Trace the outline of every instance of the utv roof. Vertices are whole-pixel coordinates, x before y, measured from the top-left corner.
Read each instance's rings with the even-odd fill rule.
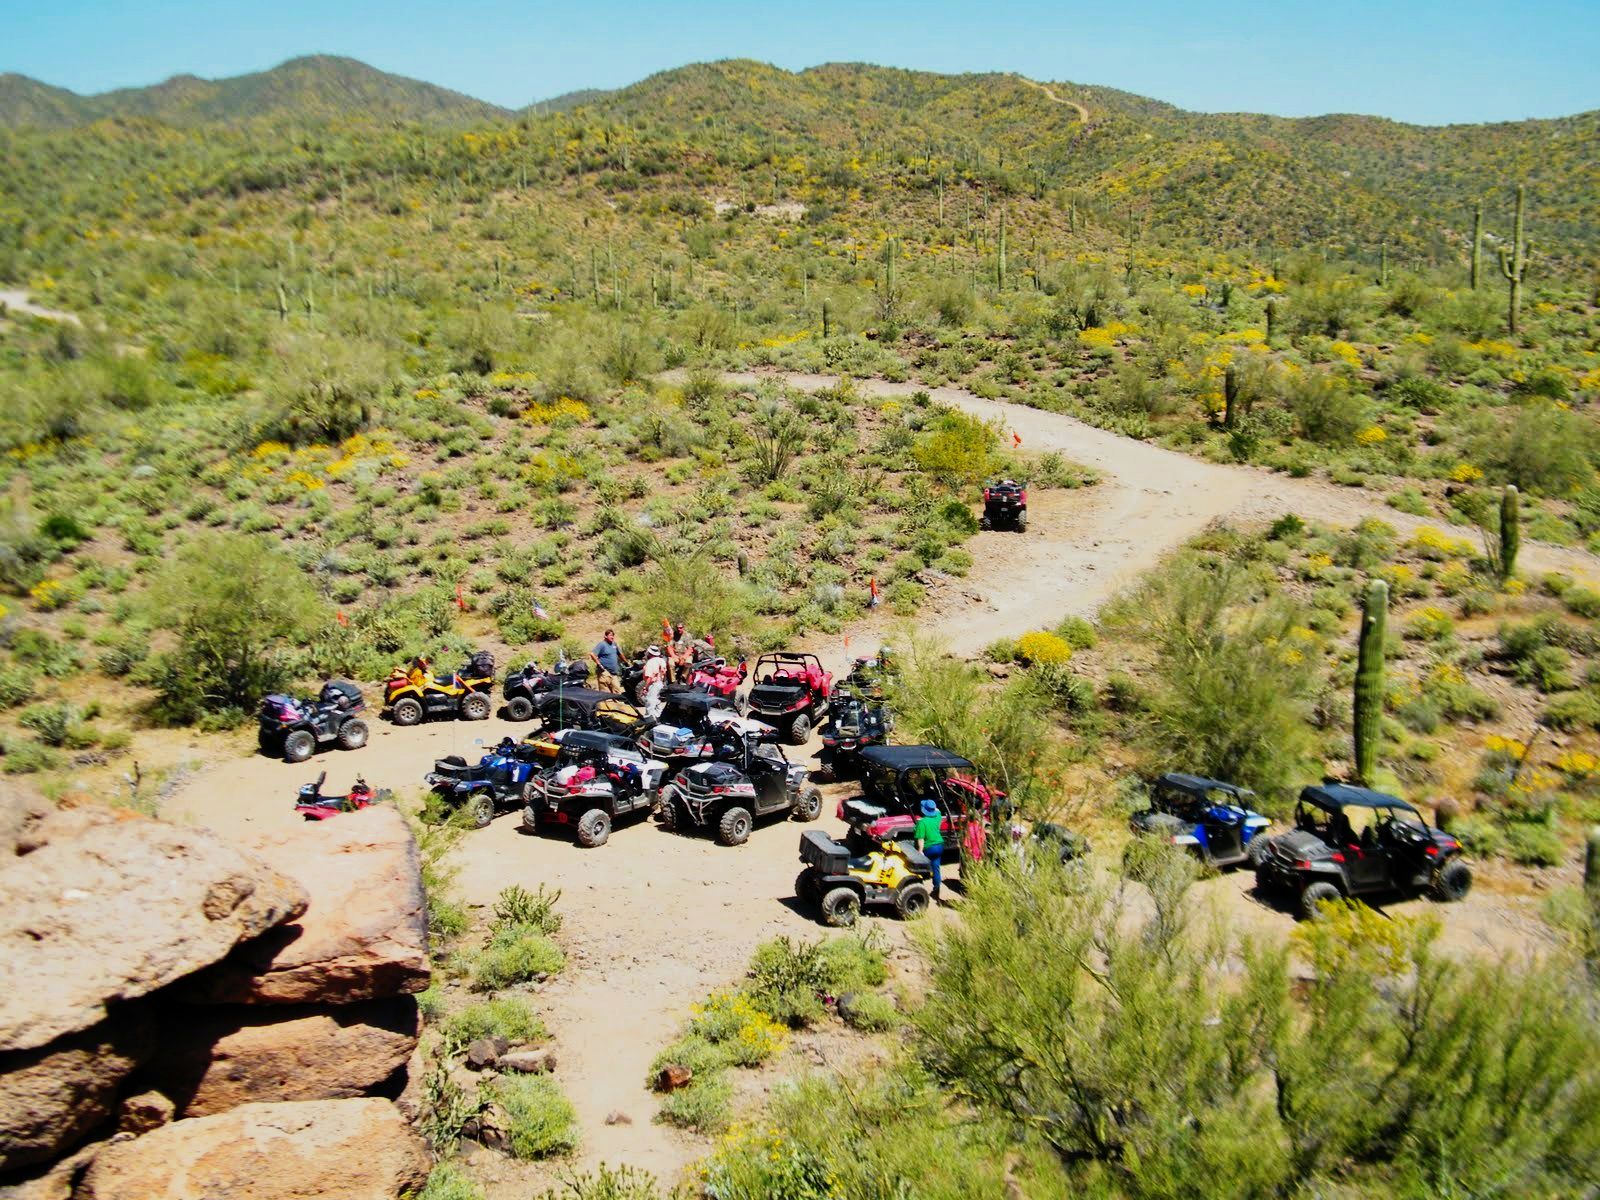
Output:
[[[872,764],[894,771],[901,771],[920,768],[942,768],[973,769],[972,762],[949,751],[926,745],[905,746],[897,745],[882,745],[868,747],[860,752],[861,758]]]
[[[1202,795],[1216,790],[1235,797],[1254,796],[1252,791],[1224,781],[1182,773],[1173,772],[1164,774],[1157,779],[1155,784],[1197,795]]]
[[[768,662],[817,662],[820,666],[820,660],[817,655],[809,652],[770,652],[760,656],[757,663]]]
[[[1330,812],[1335,812],[1347,806],[1399,810],[1416,813],[1412,805],[1393,795],[1347,784],[1327,783],[1305,787],[1300,794],[1300,801]]]
[[[724,709],[733,710],[735,706],[729,698],[697,690],[685,690],[681,691],[663,691],[662,702],[664,709],[677,708],[686,711],[694,710],[704,712],[714,709]]]
[[[554,738],[563,748],[604,749],[636,749],[635,743],[626,736],[601,731],[569,729],[555,732]]]

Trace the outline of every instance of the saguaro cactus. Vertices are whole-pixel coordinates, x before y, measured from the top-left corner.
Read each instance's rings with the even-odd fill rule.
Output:
[[[1470,266],[1470,286],[1475,292],[1480,286],[1483,215],[1483,206],[1481,200],[1474,205],[1473,231]]]
[[[1277,300],[1270,299],[1266,302],[1265,309],[1266,329],[1265,333],[1267,345],[1271,345],[1274,340],[1277,310]]]
[[[1236,367],[1230,363],[1225,369],[1223,384],[1224,418],[1224,426],[1229,429],[1234,428],[1237,414],[1236,409],[1238,397],[1238,383]]]
[[[1388,252],[1386,240],[1380,243],[1380,258],[1379,273],[1377,282],[1379,286],[1387,286],[1388,280]]]
[[[1374,777],[1381,734],[1384,680],[1384,658],[1388,589],[1384,580],[1372,580],[1364,598],[1358,648],[1358,663],[1354,686],[1353,722],[1355,773],[1357,782],[1369,786]]]
[[[1501,270],[1509,285],[1508,310],[1508,332],[1514,336],[1519,333],[1519,318],[1523,283],[1526,276],[1532,245],[1524,239],[1524,218],[1525,186],[1519,185],[1516,192],[1513,237],[1509,247],[1503,245],[1498,248],[1498,256]]]
[[[1517,556],[1520,549],[1520,506],[1518,489],[1513,485],[1507,485],[1504,490],[1500,509],[1499,548],[1499,574],[1502,584],[1514,577]]]
[[[1593,934],[1590,943],[1593,948],[1590,961],[1591,972],[1600,972],[1600,824],[1590,827],[1586,841],[1584,887]]]
[[[999,215],[999,221],[996,266],[996,282],[997,290],[1001,291],[1005,290],[1006,274],[1006,217],[1005,210],[1002,206]]]

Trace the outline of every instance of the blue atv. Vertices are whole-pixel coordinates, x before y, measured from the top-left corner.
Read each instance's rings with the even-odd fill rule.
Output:
[[[1245,806],[1255,793],[1226,782],[1180,773],[1167,773],[1156,780],[1152,788],[1150,808],[1133,815],[1129,824],[1136,835],[1158,837],[1191,853],[1204,864],[1217,870],[1247,863],[1256,867],[1268,852],[1268,838],[1263,835],[1271,820]]]
[[[436,760],[433,770],[425,774],[425,782],[449,811],[465,811],[474,827],[483,828],[490,824],[498,809],[521,805],[525,785],[550,763],[533,743],[519,743],[508,737],[482,756],[476,765],[468,764],[464,758],[454,755]]]

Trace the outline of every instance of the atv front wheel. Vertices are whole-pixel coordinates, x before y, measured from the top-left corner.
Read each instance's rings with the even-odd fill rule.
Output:
[[[794,892],[797,899],[809,904],[816,904],[819,899],[819,882],[817,874],[813,868],[808,867],[800,872],[795,881]]]
[[[665,831],[674,832],[678,830],[680,823],[680,816],[675,788],[670,786],[663,789],[660,797],[659,820],[660,827]]]
[[[921,916],[927,911],[930,903],[930,892],[927,886],[920,882],[906,882],[896,891],[895,906],[898,913],[902,918],[909,919]]]
[[[576,840],[579,845],[588,848],[596,848],[604,844],[608,839],[612,824],[610,816],[603,809],[590,809],[581,816],[576,827]]]
[[[352,719],[347,721],[341,726],[337,736],[338,743],[343,750],[358,750],[367,744],[369,733],[367,725],[361,719]]]
[[[733,698],[735,711],[742,717],[747,717],[750,710],[750,702],[748,692],[736,692]]]
[[[491,713],[491,701],[485,693],[477,692],[471,692],[462,698],[460,711],[463,719],[471,721],[487,720]]]
[[[1456,902],[1464,899],[1471,889],[1472,883],[1472,871],[1466,863],[1459,860],[1453,860],[1445,864],[1437,873],[1432,883],[1430,891],[1434,899],[1441,902]]]
[[[809,736],[812,726],[811,718],[807,714],[803,713],[795,717],[790,727],[788,740],[790,744],[798,746],[804,744]]]
[[[853,888],[845,886],[832,889],[822,898],[820,906],[824,923],[832,927],[851,927],[855,925],[860,914],[861,903],[859,894]]]
[[[317,744],[315,736],[308,730],[296,730],[288,734],[283,743],[283,752],[286,762],[299,763],[309,760],[315,752]]]
[[[1271,852],[1271,839],[1265,835],[1257,834],[1246,847],[1246,857],[1249,864],[1259,870],[1265,863]]]
[[[807,786],[801,792],[792,810],[792,816],[797,820],[803,822],[815,821],[821,814],[823,803],[823,795],[816,786]]]
[[[524,696],[515,696],[506,703],[506,718],[512,721],[520,722],[529,720],[533,714],[533,705],[531,700]]]
[[[480,829],[487,827],[493,820],[495,808],[492,796],[485,792],[480,792],[473,795],[467,802],[466,811],[474,827]]]
[[[732,807],[725,812],[719,821],[717,839],[719,844],[730,847],[744,844],[749,838],[753,822],[751,811],[741,807]]]
[[[395,725],[404,727],[415,726],[420,722],[423,716],[423,708],[420,702],[414,698],[407,697],[397,701],[392,707],[392,718]]]
[[[1338,887],[1330,882],[1316,881],[1305,886],[1300,893],[1300,912],[1303,919],[1314,920],[1322,917],[1322,906],[1326,903],[1340,899],[1342,894]]]

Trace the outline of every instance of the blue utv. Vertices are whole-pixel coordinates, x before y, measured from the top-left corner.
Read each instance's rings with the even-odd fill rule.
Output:
[[[1134,814],[1129,822],[1134,834],[1161,838],[1192,853],[1205,865],[1220,869],[1247,863],[1255,867],[1268,851],[1268,838],[1263,835],[1271,820],[1246,806],[1255,793],[1227,782],[1181,773],[1167,773],[1158,778],[1151,789],[1150,808]]]

